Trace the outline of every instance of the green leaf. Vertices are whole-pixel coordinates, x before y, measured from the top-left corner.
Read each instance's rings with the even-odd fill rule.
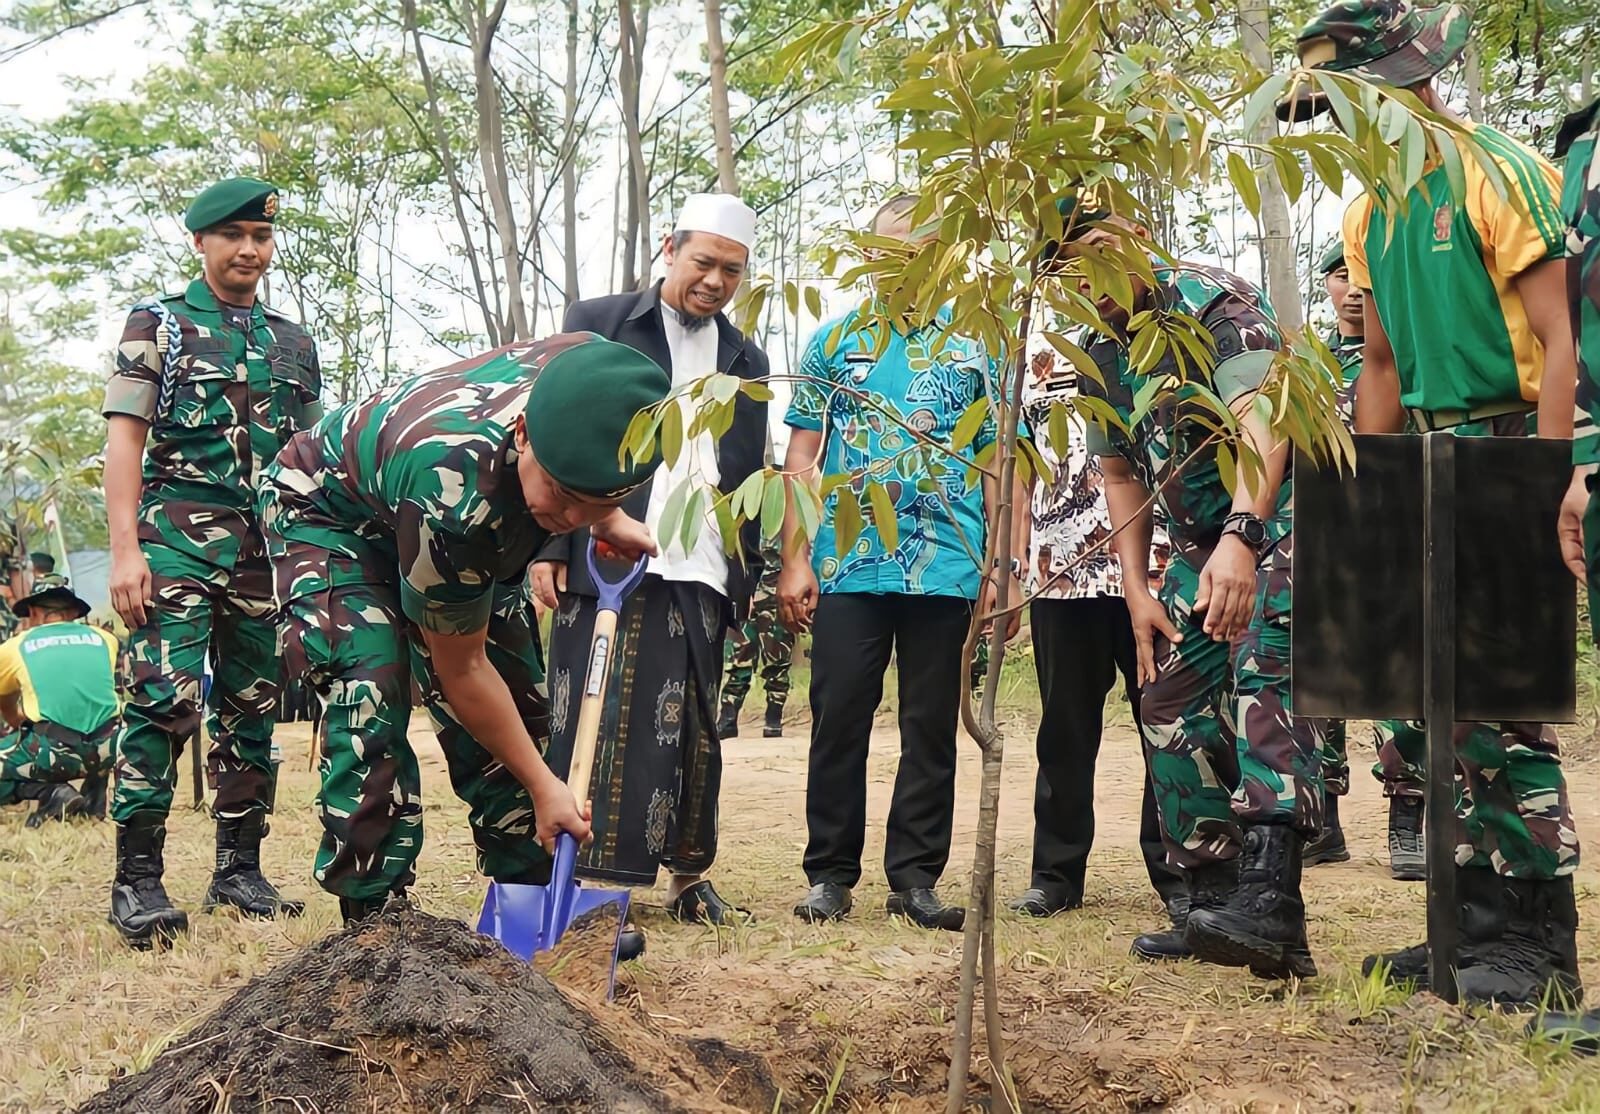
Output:
[[[865,525],[860,503],[852,487],[845,483],[837,489],[834,514],[835,544],[835,555],[841,558],[849,553],[858,540]]]
[[[968,406],[956,423],[952,436],[951,447],[954,452],[961,453],[971,445],[989,414],[989,400],[987,396],[980,396]]]
[[[688,480],[676,486],[670,493],[657,525],[657,537],[658,543],[664,551],[680,534],[685,505],[693,484]]]
[[[732,554],[737,550],[738,526],[731,508],[732,497],[725,497],[714,500],[712,508],[722,545],[725,554]]]
[[[1050,406],[1047,422],[1048,441],[1053,451],[1059,460],[1067,460],[1070,450],[1070,426],[1066,406],[1056,401]]]
[[[799,526],[806,538],[810,539],[815,537],[820,526],[820,507],[816,492],[810,485],[791,477],[787,481],[790,486],[790,496],[795,507]]]
[[[739,394],[741,380],[736,376],[724,373],[720,373],[710,377],[708,381],[709,390],[713,398],[719,403],[725,404],[731,402]]]
[[[820,319],[823,315],[823,310],[819,288],[812,286],[807,286],[804,290],[805,302],[807,310],[813,318]]]
[[[1312,76],[1317,87],[1327,98],[1338,125],[1345,135],[1353,139],[1358,135],[1357,116],[1354,108],[1341,86],[1339,79],[1321,71],[1313,71]]]
[[[765,472],[754,472],[746,478],[730,498],[730,508],[739,521],[755,521],[760,515]]]
[[[1217,464],[1219,475],[1230,498],[1235,494],[1237,483],[1237,467],[1232,453],[1227,443],[1222,443],[1217,446]]]
[[[765,478],[760,511],[761,532],[764,538],[777,538],[781,531],[784,517],[786,488],[784,476],[780,473],[767,473]]]
[[[1237,152],[1230,152],[1227,159],[1227,170],[1228,176],[1246,209],[1254,216],[1259,217],[1260,205],[1260,190],[1255,171],[1245,159]]]
[[[1246,104],[1242,127],[1246,134],[1253,132],[1257,124],[1269,110],[1273,110],[1285,92],[1292,75],[1287,72],[1268,76],[1258,85]]]
[[[663,408],[660,432],[660,442],[663,461],[670,467],[676,464],[683,450],[684,436],[683,410],[676,399],[669,399]]]
[[[753,400],[759,402],[771,402],[775,397],[774,393],[765,380],[754,380],[738,379],[740,391]]]
[[[705,489],[697,486],[691,493],[685,503],[681,533],[682,550],[686,553],[693,553],[702,532],[705,519],[705,508],[703,504],[706,497]]]
[[[892,500],[884,484],[869,480],[866,486],[873,521],[884,547],[890,551],[898,547],[898,519]]]

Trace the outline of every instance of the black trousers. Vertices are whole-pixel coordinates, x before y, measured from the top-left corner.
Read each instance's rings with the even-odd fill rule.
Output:
[[[892,651],[897,661],[901,756],[886,829],[885,874],[894,891],[934,886],[947,863],[952,833],[961,652],[971,617],[972,602],[958,597],[836,593],[822,595],[814,614],[810,700],[812,721],[806,803],[808,838],[803,866],[811,883],[834,882],[849,887],[859,882],[865,834],[869,738]]]
[[[1031,885],[1082,899],[1086,867],[1094,836],[1094,774],[1101,741],[1105,700],[1120,671],[1136,726],[1140,723],[1136,650],[1125,601],[1117,596],[1070,599],[1035,599],[1030,606],[1030,622],[1042,708],[1036,744],[1038,767],[1034,803],[1035,826]],[[1154,792],[1145,765],[1139,841],[1150,882],[1164,901],[1182,886],[1181,877],[1166,862]]]

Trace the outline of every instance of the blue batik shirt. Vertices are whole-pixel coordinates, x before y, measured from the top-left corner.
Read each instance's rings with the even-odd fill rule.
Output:
[[[951,316],[943,310],[935,323],[905,334],[893,329],[881,354],[874,356],[878,331],[886,327],[853,311],[822,325],[807,345],[799,374],[815,378],[798,382],[785,421],[792,428],[824,432],[823,476],[850,475],[849,485],[865,509],[868,478],[883,485],[893,501],[898,519],[898,545],[888,551],[867,512],[863,529],[854,546],[842,557],[836,553],[834,518],[838,494],[829,493],[813,550],[813,563],[823,592],[978,597],[986,528],[981,482],[968,489],[966,468],[945,453],[923,448],[906,430],[854,395],[829,389],[829,383],[859,391],[935,442],[949,443],[959,418],[977,398],[989,396],[994,364],[975,341],[943,332]],[[970,460],[995,441],[996,425],[990,415],[963,455]],[[943,471],[929,467],[929,460],[943,461]],[[838,343],[830,348],[829,339],[837,330]]]

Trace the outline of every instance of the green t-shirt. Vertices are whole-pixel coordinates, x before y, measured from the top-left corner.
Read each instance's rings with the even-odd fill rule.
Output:
[[[0,695],[20,695],[24,719],[33,722],[47,722],[90,735],[118,714],[114,672],[118,649],[115,637],[104,630],[78,622],[51,622],[23,632],[0,645]]]
[[[1464,159],[1465,193],[1454,198],[1444,166],[1431,168],[1408,195],[1405,210],[1388,217],[1367,194],[1351,205],[1344,218],[1345,257],[1351,281],[1371,293],[1395,357],[1404,407],[1426,411],[1468,410],[1520,401],[1536,404],[1544,365],[1542,349],[1531,328],[1515,279],[1533,266],[1565,255],[1563,223],[1557,201],[1561,184],[1553,166],[1534,151],[1487,126],[1475,125],[1471,132],[1501,170],[1507,194],[1503,199],[1475,157]]]

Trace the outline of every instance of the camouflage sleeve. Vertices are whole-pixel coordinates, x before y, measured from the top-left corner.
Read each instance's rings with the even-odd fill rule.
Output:
[[[1092,457],[1102,457],[1115,455],[1130,456],[1133,448],[1123,430],[1111,428],[1098,416],[1092,416],[1084,424],[1084,437],[1087,454]],[[1098,399],[1109,407],[1125,422],[1130,412],[1118,406],[1113,400],[1107,383],[1098,381],[1088,376],[1079,376],[1077,382],[1078,393],[1085,398]],[[1102,377],[1108,370],[1101,365]]]
[[[321,401],[322,387],[322,374],[320,366],[319,352],[314,340],[309,338],[308,367],[311,374],[309,386],[311,393],[309,398],[301,408],[301,412],[296,429],[308,429],[319,421],[324,415],[324,409]]]
[[[1600,113],[1596,113],[1587,132],[1574,141],[1566,156],[1561,208],[1567,228],[1569,289],[1575,294],[1572,311],[1579,367],[1573,450],[1573,462],[1578,465],[1600,464],[1600,159],[1595,158],[1600,146]]]
[[[1234,294],[1229,294],[1216,300],[1203,316],[1202,323],[1212,334],[1217,361],[1213,376],[1214,389],[1226,404],[1231,405],[1237,398],[1259,389],[1283,345],[1282,336],[1274,319],[1261,305]]]
[[[397,515],[396,538],[400,561],[402,607],[407,617],[426,630],[444,634],[461,635],[485,629],[490,619],[494,581],[492,573],[482,564],[479,556],[488,547],[492,553],[493,539],[477,538],[409,503]]]
[[[161,360],[156,343],[157,319],[150,313],[139,311],[129,315],[112,364],[101,413],[107,417],[117,414],[129,415],[150,422],[154,421],[160,381]]]

